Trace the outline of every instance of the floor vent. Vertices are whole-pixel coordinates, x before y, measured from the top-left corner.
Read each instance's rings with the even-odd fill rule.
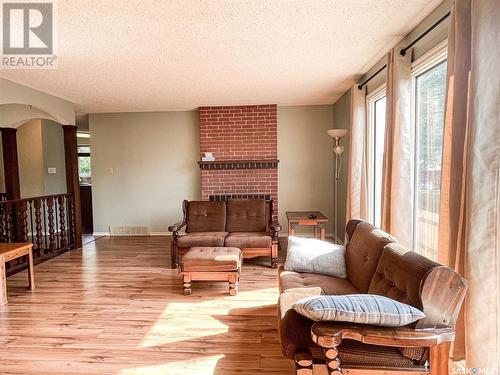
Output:
[[[110,226],[109,230],[111,236],[145,236],[150,235],[150,227],[148,226]]]

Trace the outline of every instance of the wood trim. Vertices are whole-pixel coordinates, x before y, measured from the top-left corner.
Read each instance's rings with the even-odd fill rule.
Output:
[[[429,372],[418,369],[414,370],[402,369],[378,369],[360,368],[356,369],[352,368],[343,368],[342,374],[347,375],[429,375]],[[447,373],[442,375],[448,375]]]
[[[449,362],[450,342],[446,342],[439,345],[433,346],[430,349],[430,375],[444,375],[449,373]]]
[[[336,322],[319,322],[314,324],[311,329],[311,338],[321,347],[328,348],[336,346],[338,340],[347,339],[355,340],[366,344],[399,347],[410,347],[414,346],[421,347],[429,347],[446,342],[452,342],[455,336],[454,329],[450,328],[433,329],[417,330],[412,328],[398,327],[393,328],[364,325],[348,324],[339,324]]]
[[[184,295],[191,295],[192,291],[192,281],[225,281],[229,282],[228,287],[229,294],[233,296],[237,294],[238,288],[239,279],[239,275],[240,269],[233,271],[189,271],[181,272],[183,279]]]
[[[261,256],[270,256],[272,251],[272,248],[268,247],[264,248],[244,248],[240,250],[242,250],[243,258],[245,259],[249,259]]]
[[[69,193],[64,193],[60,194],[48,195],[32,197],[20,199],[10,200],[1,201],[2,204],[9,204],[23,202],[27,202],[31,201],[40,200],[51,198],[56,199],[59,197],[69,197],[73,195]]]
[[[428,272],[421,283],[420,290],[420,297],[422,302],[424,314],[427,315],[416,323],[416,328],[421,329],[447,327],[455,328],[455,323],[466,294],[467,286],[467,282],[459,274],[447,267],[443,266],[439,266],[434,268]]]
[[[65,162],[66,168],[66,178],[67,192],[73,194],[74,219],[72,225],[74,225],[72,232],[75,236],[75,240],[76,248],[81,248],[82,246],[81,208],[80,191],[78,170],[77,147],[77,126],[73,125],[63,125],[64,139]]]
[[[4,177],[7,200],[15,200],[20,199],[20,184],[19,169],[17,145],[17,129],[13,128],[0,128],[2,142],[2,146],[4,170]]]

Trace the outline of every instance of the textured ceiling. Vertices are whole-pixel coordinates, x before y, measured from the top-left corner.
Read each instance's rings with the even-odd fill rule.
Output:
[[[439,4],[441,0],[415,0],[257,1],[127,0],[58,0],[59,53],[57,70],[3,70],[0,76],[63,98],[76,104],[78,112],[146,111],[191,109],[199,106],[268,103],[287,105],[332,103],[398,40]]]

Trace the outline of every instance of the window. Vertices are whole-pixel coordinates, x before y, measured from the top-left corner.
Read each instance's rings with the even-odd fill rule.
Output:
[[[78,168],[79,172],[80,184],[91,184],[91,165],[90,150],[90,146],[78,146]]]
[[[415,141],[415,154],[414,221],[414,249],[431,259],[437,260],[438,254],[438,234],[440,199],[440,188],[443,142],[444,118],[447,65],[446,60],[446,45],[442,45],[427,57],[427,61],[417,62],[413,67],[414,107]]]
[[[375,226],[380,227],[381,221],[381,201],[384,147],[386,122],[386,101],[385,84],[377,89],[367,97],[368,115],[367,144],[368,155],[367,160],[368,165],[367,169],[368,189],[367,204],[368,202],[368,215],[369,219]]]

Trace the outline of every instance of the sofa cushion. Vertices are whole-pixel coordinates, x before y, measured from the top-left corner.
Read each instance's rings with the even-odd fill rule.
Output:
[[[378,367],[398,367],[405,368],[420,367],[413,360],[402,355],[397,347],[390,347],[366,344],[353,340],[345,339],[347,340],[343,340],[339,348],[339,355],[342,360],[342,365],[348,367],[355,367],[360,365]]]
[[[240,269],[241,266],[242,256],[240,249],[231,247],[192,247],[185,255],[181,257],[180,263],[181,271],[185,272],[208,271],[234,271]]]
[[[326,295],[307,297],[298,301],[293,305],[293,309],[303,316],[315,321],[331,321],[367,324],[388,327],[399,327],[407,325],[425,317],[424,313],[414,307],[391,299],[384,296],[365,294],[356,294],[354,295]]]
[[[368,293],[386,296],[390,298],[413,306],[422,310],[422,305],[420,299],[420,285],[426,273],[435,267],[440,265],[414,252],[409,250],[397,243],[392,243],[386,246],[379,261],[376,271],[371,281]]]
[[[187,203],[186,213],[187,219],[186,218],[187,223],[186,230],[187,233],[196,232],[224,232],[226,224],[226,203],[222,201],[191,201]]]
[[[228,233],[226,232],[196,232],[192,233],[189,233],[178,238],[177,245],[180,248],[203,247],[220,247],[224,246],[224,241]]]
[[[287,255],[284,267],[288,271],[307,272],[333,276],[345,279],[347,276],[345,264],[345,246],[334,244],[316,239],[306,238],[301,238],[289,235],[288,240]]]
[[[227,216],[226,231],[231,232],[264,232],[267,230],[266,201],[257,199],[236,199],[227,201]]]
[[[367,292],[372,278],[385,245],[395,241],[393,237],[368,223],[362,222],[356,226],[349,242],[346,248],[346,259],[347,277],[358,290],[363,293]]]
[[[241,249],[248,248],[270,248],[272,244],[272,237],[266,233],[250,232],[235,232],[230,234],[225,240],[225,246],[236,247]]]
[[[279,272],[279,284],[280,292],[284,292],[290,290],[294,290],[313,287],[320,287],[322,294],[335,295],[356,294],[360,292],[352,285],[348,279],[342,279],[330,276],[311,273],[301,273],[293,271],[285,271],[282,266]]]

